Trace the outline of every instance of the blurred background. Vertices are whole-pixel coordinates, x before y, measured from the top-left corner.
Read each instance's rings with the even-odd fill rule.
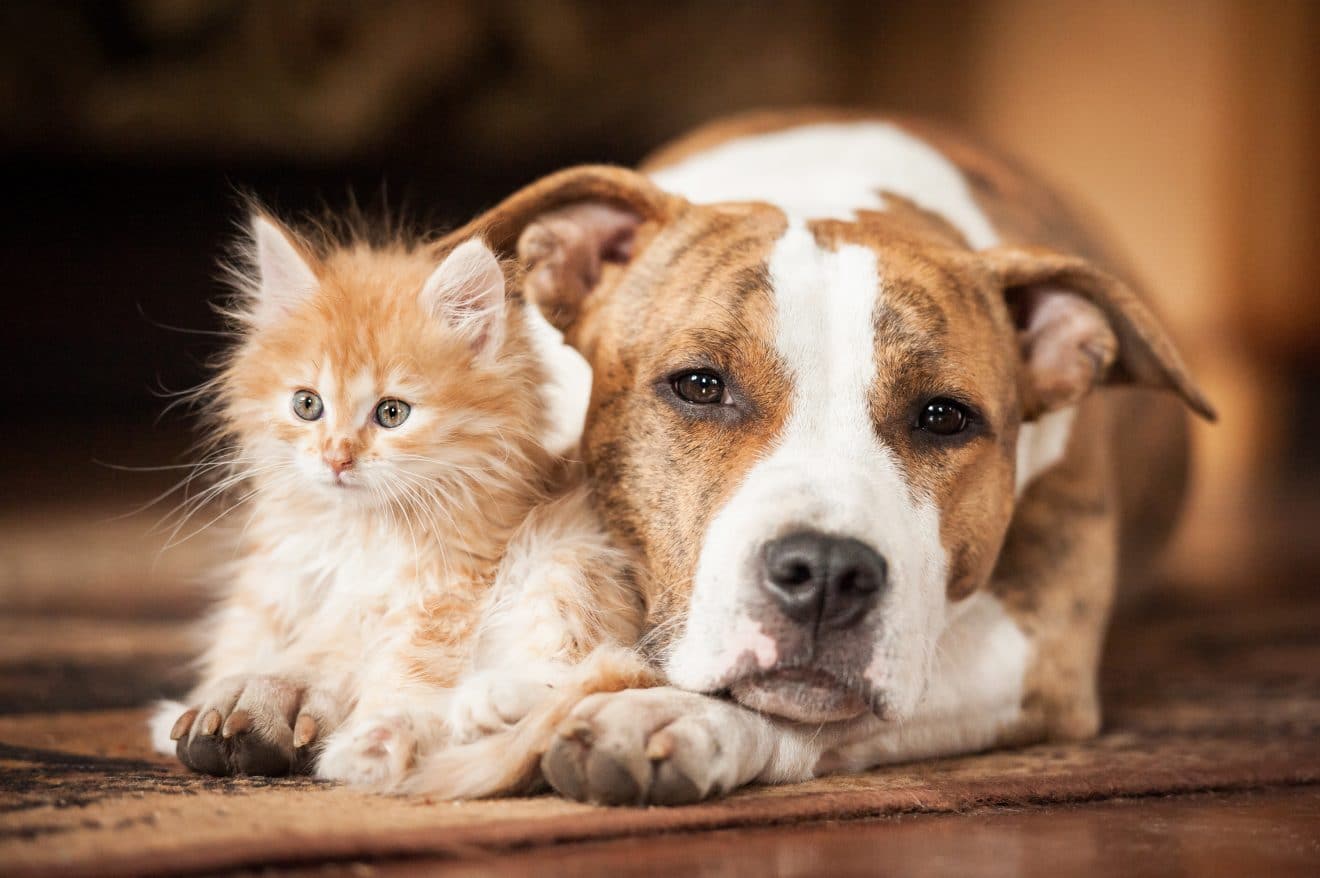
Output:
[[[150,531],[171,503],[129,514],[178,476],[112,468],[178,464],[192,427],[160,394],[195,385],[215,345],[216,260],[239,219],[234,192],[248,188],[286,214],[381,197],[436,225],[454,225],[540,175],[577,161],[635,162],[664,140],[714,116],[752,107],[809,103],[862,105],[942,117],[1022,156],[1093,213],[1134,263],[1223,416],[1218,427],[1197,427],[1196,488],[1168,577],[1172,594],[1212,602],[1241,593],[1310,589],[1320,543],[1320,245],[1319,4],[1303,0],[931,0],[927,2],[651,2],[328,0],[90,0],[86,2],[9,2],[0,7],[0,172],[11,230],[0,238],[4,310],[0,382],[0,614],[54,609],[137,618],[191,612],[197,600],[185,596],[206,536],[161,553],[170,531]]]

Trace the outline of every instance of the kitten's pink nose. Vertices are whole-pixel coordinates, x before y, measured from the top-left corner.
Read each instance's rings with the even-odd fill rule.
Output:
[[[334,457],[326,456],[325,461],[336,476],[340,475],[346,470],[352,468],[354,462],[351,457]]]
[[[327,447],[323,452],[323,459],[337,477],[345,471],[352,468],[354,464],[354,459],[350,448],[345,444]]]

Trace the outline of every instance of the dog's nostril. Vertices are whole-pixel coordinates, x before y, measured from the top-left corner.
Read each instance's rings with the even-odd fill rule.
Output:
[[[813,573],[810,567],[805,563],[798,562],[787,564],[776,578],[781,584],[789,586],[796,586],[808,583],[813,579]]]
[[[877,555],[871,563],[858,566],[846,566],[835,574],[835,591],[842,595],[853,593],[862,595],[872,593],[879,589],[886,575],[887,566],[883,558]]]
[[[848,570],[839,574],[837,578],[837,591],[841,594],[845,594],[857,591],[865,591],[864,577],[856,571]]]

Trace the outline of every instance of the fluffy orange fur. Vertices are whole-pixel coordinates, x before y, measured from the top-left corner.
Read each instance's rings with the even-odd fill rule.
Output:
[[[639,614],[622,555],[608,546],[575,471],[544,450],[546,379],[522,298],[509,294],[505,269],[479,241],[464,242],[440,259],[430,246],[401,239],[384,244],[301,237],[258,213],[233,315],[238,338],[209,388],[216,430],[209,466],[227,473],[214,488],[247,513],[200,662],[201,682],[183,705],[164,705],[155,723],[157,741],[195,769],[216,774],[315,770],[319,776],[375,786],[398,785],[421,754],[507,728],[547,699],[550,685],[570,679],[569,668],[599,645],[632,642]]]

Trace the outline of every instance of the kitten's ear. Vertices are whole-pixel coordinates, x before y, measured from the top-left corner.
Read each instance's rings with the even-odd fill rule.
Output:
[[[476,351],[497,351],[502,340],[506,286],[506,277],[502,266],[492,251],[478,238],[472,238],[453,249],[426,281],[421,292],[422,303],[433,315],[466,336]]]
[[[258,298],[255,316],[259,323],[266,323],[286,315],[309,297],[317,289],[318,279],[303,251],[286,229],[266,215],[259,213],[253,215],[251,222],[254,260],[257,276],[257,290]]]

